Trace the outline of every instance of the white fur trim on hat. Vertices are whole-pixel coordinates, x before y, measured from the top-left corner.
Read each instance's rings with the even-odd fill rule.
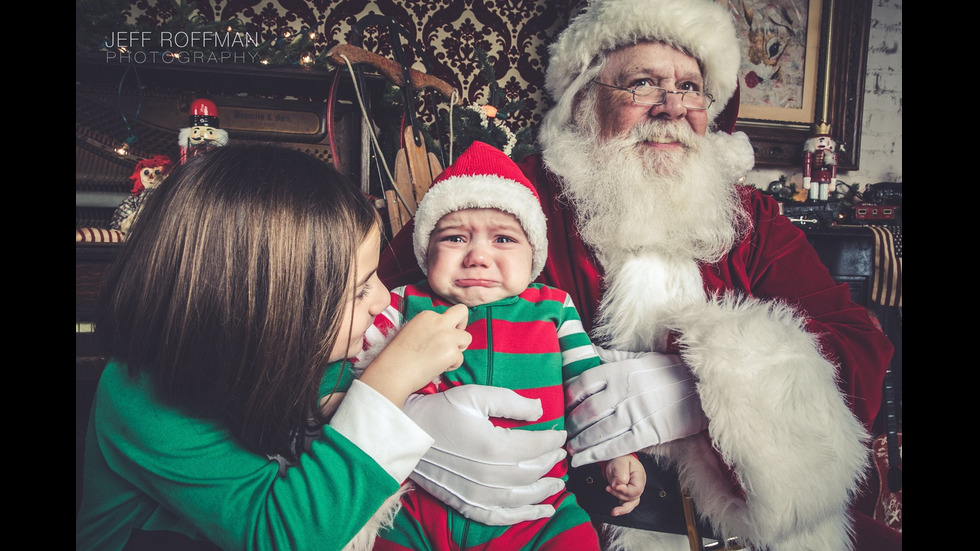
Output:
[[[533,251],[531,272],[531,280],[536,279],[543,269],[548,251],[546,218],[537,198],[527,186],[509,179],[490,174],[481,174],[449,177],[434,184],[424,196],[418,207],[414,220],[413,247],[422,272],[428,274],[427,255],[430,235],[438,222],[445,215],[462,209],[495,208],[514,215],[524,229]]]
[[[736,89],[740,63],[739,44],[731,16],[724,6],[712,0],[593,0],[588,8],[570,22],[568,26],[549,48],[550,56],[545,85],[551,95],[570,115],[572,98],[587,82],[583,82],[583,76],[601,53],[643,41],[661,41],[691,54],[702,64],[707,92],[716,100],[708,110],[709,120],[713,120],[722,110]],[[590,81],[595,75],[586,75]]]

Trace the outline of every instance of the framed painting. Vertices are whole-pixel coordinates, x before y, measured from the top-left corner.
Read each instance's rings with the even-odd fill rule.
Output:
[[[739,76],[739,117],[736,129],[747,133],[755,147],[757,167],[780,167],[802,165],[802,146],[819,122],[829,123],[831,134],[838,143],[838,160],[841,171],[858,169],[871,0],[716,0],[728,8],[732,15],[742,47],[743,62]]]
[[[822,0],[727,0],[726,4],[734,19],[739,40],[742,45],[742,65],[739,72],[740,98],[740,116],[746,119],[813,123],[816,102],[817,66]]]

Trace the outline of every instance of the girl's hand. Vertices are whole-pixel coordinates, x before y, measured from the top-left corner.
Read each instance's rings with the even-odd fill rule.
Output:
[[[458,304],[441,314],[429,311],[420,313],[402,327],[394,338],[385,347],[361,375],[360,380],[385,395],[400,407],[408,395],[427,384],[442,372],[458,368],[463,363],[463,352],[473,339],[465,330],[468,318],[468,310],[465,305]]]
[[[374,361],[390,360],[384,356],[392,355],[390,359],[397,362],[400,376],[414,381],[412,391],[417,390],[445,371],[458,368],[463,363],[463,352],[469,345],[472,338],[465,330],[468,319],[468,309],[459,303],[441,314],[430,311],[421,312],[403,326]]]

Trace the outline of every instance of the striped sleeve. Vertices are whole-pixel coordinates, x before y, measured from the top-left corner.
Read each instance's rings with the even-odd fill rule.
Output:
[[[586,332],[570,295],[565,295],[562,311],[562,318],[558,330],[559,345],[562,353],[563,378],[566,382],[570,379],[576,377],[585,371],[600,364],[600,360]]]

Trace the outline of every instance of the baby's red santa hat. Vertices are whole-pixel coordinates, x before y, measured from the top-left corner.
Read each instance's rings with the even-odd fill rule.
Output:
[[[536,190],[513,161],[501,151],[478,140],[472,144],[457,160],[437,177],[417,208],[414,220],[413,246],[420,267],[427,275],[427,254],[430,236],[439,220],[447,214],[463,209],[493,208],[512,214],[520,222],[533,250],[531,280],[536,279],[543,269],[548,251],[546,218],[542,210]]]

